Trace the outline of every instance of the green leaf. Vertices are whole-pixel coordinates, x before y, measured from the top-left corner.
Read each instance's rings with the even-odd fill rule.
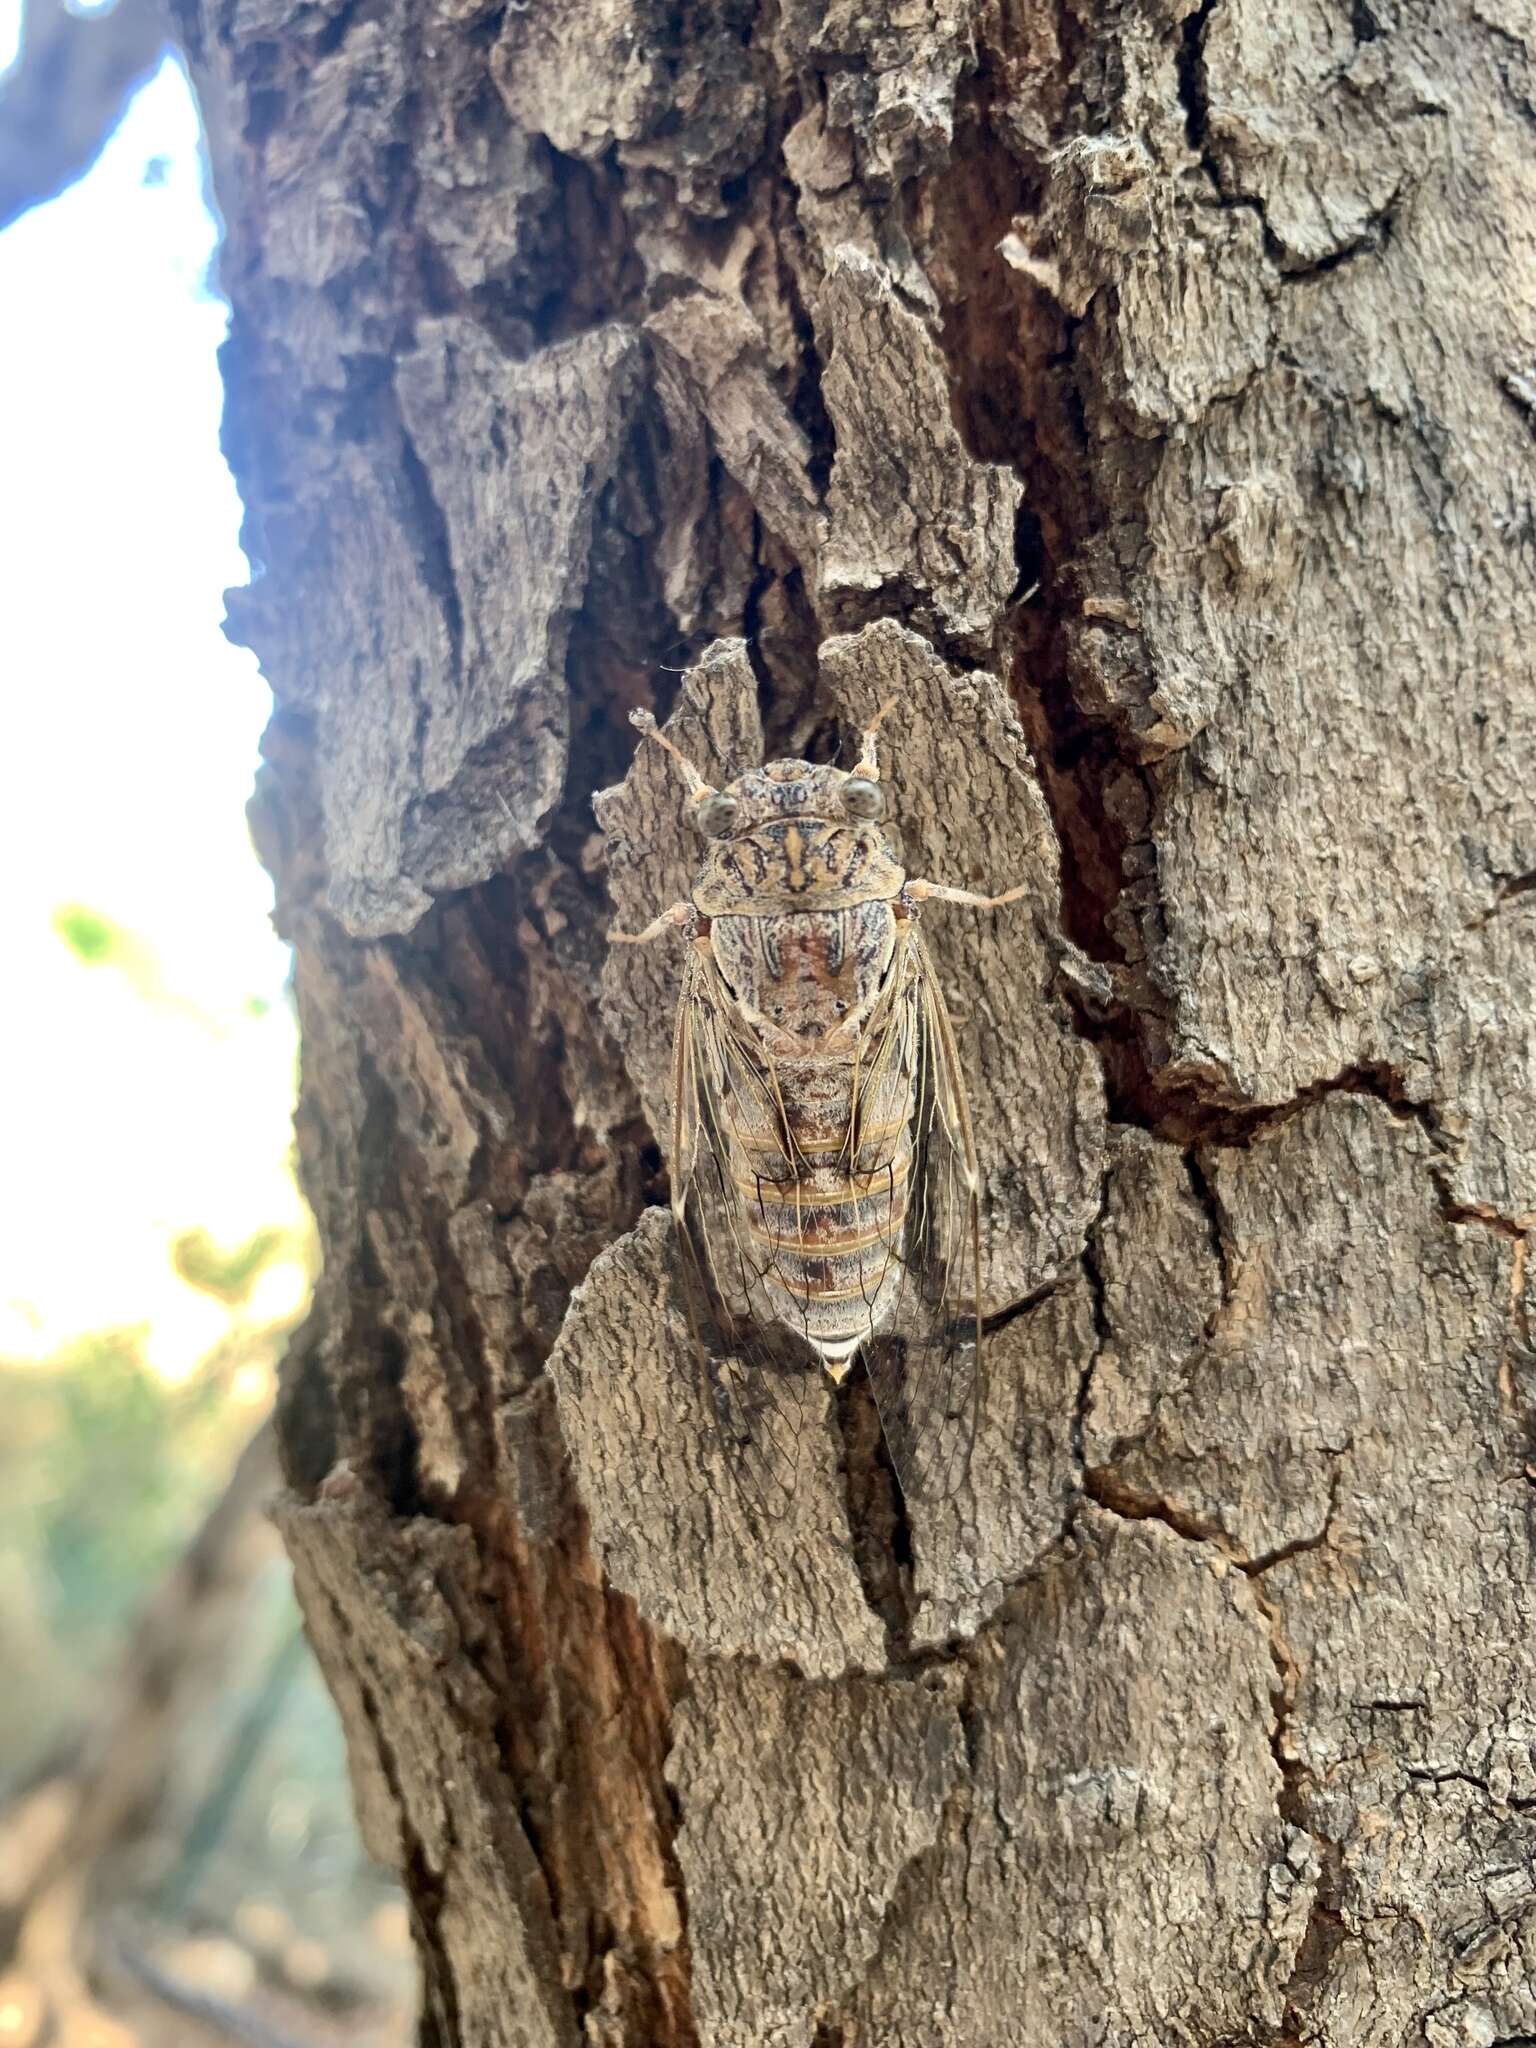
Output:
[[[283,1244],[283,1232],[274,1228],[260,1229],[241,1245],[230,1249],[220,1248],[206,1230],[200,1227],[181,1233],[172,1243],[172,1264],[179,1275],[194,1287],[228,1304],[238,1304],[247,1298],[255,1279]]]
[[[109,962],[123,951],[127,934],[110,919],[82,905],[66,904],[55,910],[52,921],[54,928],[79,959],[92,966]]]

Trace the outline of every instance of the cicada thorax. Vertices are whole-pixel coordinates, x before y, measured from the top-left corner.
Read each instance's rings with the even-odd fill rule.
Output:
[[[736,1093],[724,1134],[741,1230],[752,1245],[762,1313],[802,1335],[836,1376],[889,1316],[901,1289],[901,1252],[912,1174],[912,1127],[917,1079],[914,1060],[878,1020],[889,1012],[889,981],[898,925],[892,903],[874,899],[844,909],[715,918],[709,931],[712,953],[734,997],[740,1026],[755,1044],[758,1086]]]
[[[877,828],[810,818],[789,818],[765,823],[751,833],[712,845],[691,900],[704,916],[717,917],[748,911],[759,918],[813,909],[828,912],[858,907],[874,900],[893,900],[898,896],[906,876]]]

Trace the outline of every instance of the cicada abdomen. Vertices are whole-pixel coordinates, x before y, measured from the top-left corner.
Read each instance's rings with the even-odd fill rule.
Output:
[[[934,898],[984,907],[1015,900],[1021,890],[993,898],[906,877],[878,825],[883,809],[872,726],[854,771],[778,760],[714,791],[642,713],[635,719],[682,763],[699,826],[712,842],[689,901],[672,906],[630,944],[682,925],[691,939],[676,1036],[673,1202],[694,1282],[695,1327],[714,1405],[765,1510],[781,1506],[794,1479],[793,1421],[803,1410],[780,1396],[786,1360],[777,1333],[793,1332],[838,1382],[864,1357],[896,1471],[909,1494],[948,1494],[965,1472],[980,1396],[978,1171],[953,1036],[919,926],[919,903]]]
[[[802,1335],[836,1380],[894,1307],[902,1272],[899,1257],[911,1177],[915,1073],[900,1061],[886,1061],[879,1073],[860,1072],[857,1041],[840,1055],[789,1053],[763,1068],[764,1085],[749,1098],[735,1095],[736,1112],[725,1136],[737,1196],[773,1318]],[[713,923],[714,953],[740,1007],[813,1044],[834,1039],[848,1016],[870,1009],[892,962],[895,921],[889,904],[875,900],[849,909],[759,918],[728,916]]]

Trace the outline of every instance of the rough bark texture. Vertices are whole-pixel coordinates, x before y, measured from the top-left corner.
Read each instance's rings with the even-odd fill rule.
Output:
[[[279,697],[255,819],[296,955],[305,1048],[299,1143],[327,1267],[282,1398],[287,1530],[313,1640],[343,1710],[368,1838],[401,1872],[416,1911],[432,2044],[801,2044],[801,2048],[1512,2044],[1536,2032],[1536,1715],[1529,1630],[1533,1394],[1525,1231],[1536,1209],[1536,692],[1535,30],[1504,5],[984,0],[664,8],[653,0],[179,1],[228,219],[230,441],[262,573],[235,613]],[[676,783],[623,717],[652,705],[706,773],[801,747],[823,756],[890,692],[895,826],[915,867],[974,886],[1031,885],[1012,911],[929,915],[969,1069],[987,1188],[986,1283],[995,1369],[967,1490],[941,1508],[899,1507],[864,1393],[807,1377],[804,1487],[782,1528],[754,1527],[730,1492],[688,1372],[664,1192],[671,953],[604,957],[608,916],[631,927],[679,895],[692,861]]]

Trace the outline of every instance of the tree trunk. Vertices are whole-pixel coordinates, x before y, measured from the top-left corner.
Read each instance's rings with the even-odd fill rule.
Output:
[[[996,2048],[1012,2043],[1508,2044],[1536,2031],[1536,1716],[1527,1625],[1533,1464],[1524,1231],[1536,1204],[1536,789],[1531,650],[1536,644],[1536,38],[1506,3],[1053,7],[1006,0],[661,7],[655,0],[180,1],[228,225],[228,432],[260,575],[234,612],[279,698],[254,818],[295,953],[305,1050],[298,1140],[326,1269],[281,1399],[285,1526],[312,1638],[345,1718],[367,1840],[400,1871],[416,1916],[432,2043]],[[804,1376],[802,1468],[790,1518],[763,1527],[734,1490],[689,1378],[664,1180],[673,945],[608,960],[604,937],[673,901],[698,855],[659,749],[636,758],[625,712],[653,705],[706,773],[833,746],[887,693],[896,831],[915,871],[1030,896],[997,916],[931,911],[984,1161],[991,1382],[969,1480],[956,1500],[902,1507],[861,1388]]]

